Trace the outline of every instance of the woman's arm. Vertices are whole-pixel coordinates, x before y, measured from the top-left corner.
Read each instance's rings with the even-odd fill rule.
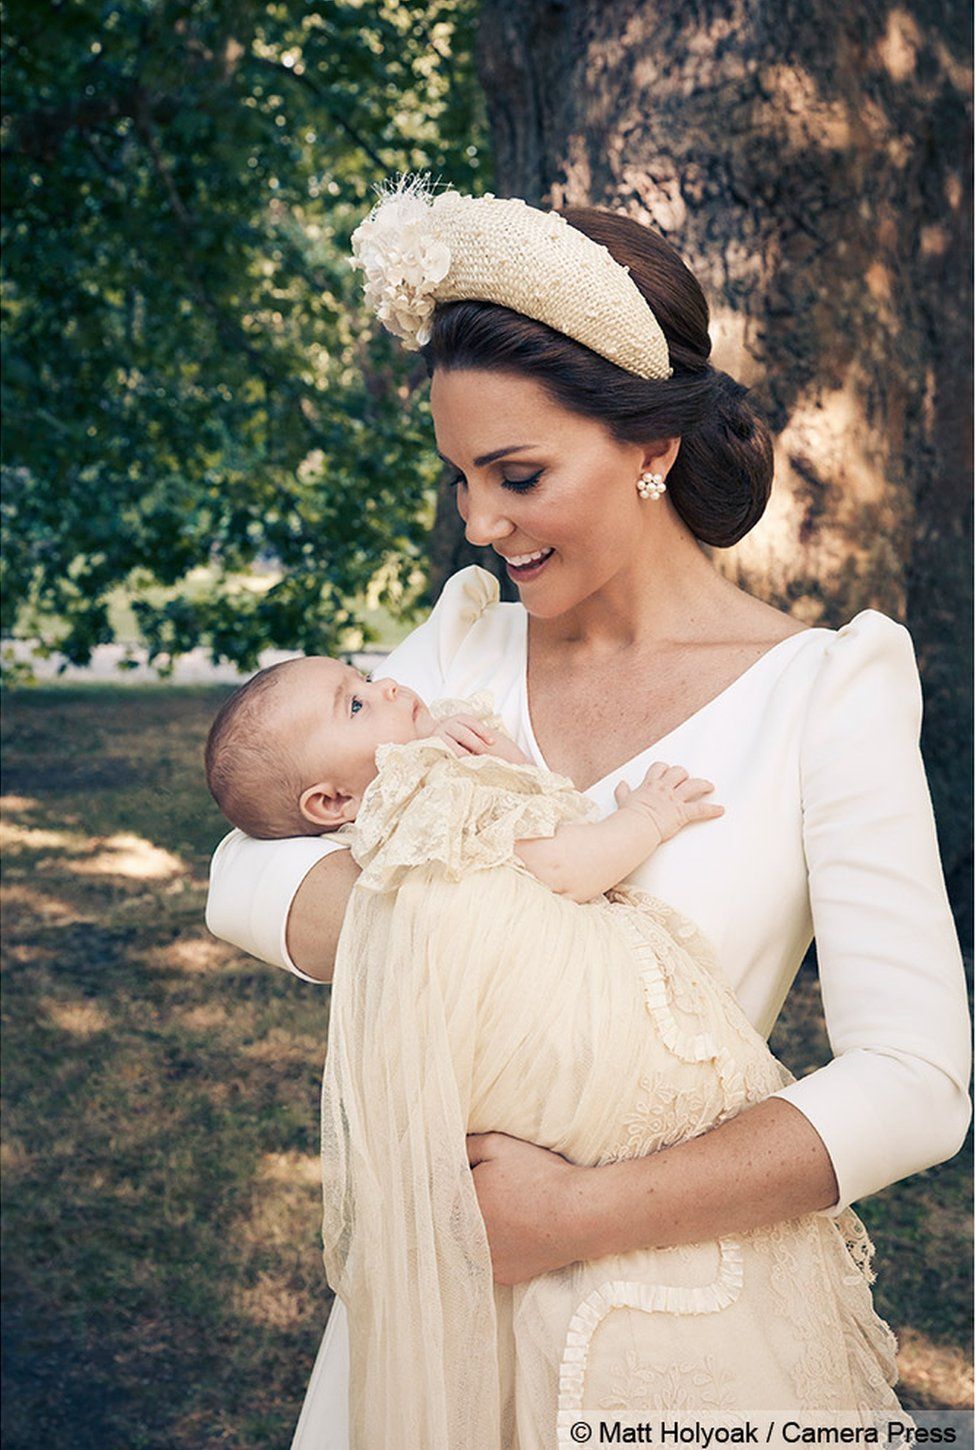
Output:
[[[306,875],[292,901],[286,928],[287,948],[292,961],[307,975],[323,982],[331,982],[338,940],[350,893],[361,870],[348,850],[339,850],[321,859]]]
[[[489,1237],[494,1277],[500,1284],[515,1284],[573,1262],[646,1248],[705,1241],[828,1208],[837,1200],[838,1186],[825,1145],[802,1113],[790,1104],[771,1097],[699,1136],[647,1156],[594,1167],[574,1166],[558,1154],[500,1133],[469,1135],[468,1146],[476,1192]]]

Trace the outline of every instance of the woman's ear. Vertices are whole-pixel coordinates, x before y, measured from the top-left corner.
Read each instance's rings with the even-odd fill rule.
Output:
[[[321,782],[304,789],[299,801],[300,811],[307,820],[320,828],[331,830],[355,819],[359,804],[359,798],[333,789],[329,784]]]

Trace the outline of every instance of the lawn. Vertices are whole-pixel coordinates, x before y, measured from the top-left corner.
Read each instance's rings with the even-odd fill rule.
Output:
[[[318,1095],[327,1026],[328,993],[254,961],[209,937],[202,922],[209,853],[225,828],[202,783],[200,756],[208,722],[225,692],[211,689],[51,688],[10,692],[4,702],[4,1300],[4,1443],[8,1450],[62,1443],[76,1450],[287,1446],[330,1303],[319,1247]],[[971,1405],[971,1155],[958,1158],[858,1205],[877,1246],[876,1304],[901,1338],[902,1397],[910,1408]],[[813,970],[803,969],[771,1044],[796,1073],[805,1072],[828,1057]]]

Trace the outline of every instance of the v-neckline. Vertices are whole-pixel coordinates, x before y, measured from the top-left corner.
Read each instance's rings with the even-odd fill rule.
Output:
[[[770,647],[725,687],[665,734],[603,775],[581,793],[590,795],[607,782],[671,739],[722,701],[766,661],[786,645],[815,633],[832,632],[824,627],[812,626],[787,636]],[[520,703],[522,720],[531,749],[539,766],[544,769],[551,770],[540,749],[532,723],[528,693],[528,611],[522,608],[522,654],[520,676],[521,698]]]

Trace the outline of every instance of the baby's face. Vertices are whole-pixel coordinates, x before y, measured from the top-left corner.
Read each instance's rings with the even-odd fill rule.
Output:
[[[318,824],[325,824],[320,815],[330,797],[343,820],[353,820],[366,787],[376,775],[375,753],[379,744],[404,743],[431,734],[435,724],[423,700],[414,692],[387,677],[369,681],[355,667],[327,657],[309,657],[296,662],[275,705],[281,715],[280,728],[288,733],[289,743],[304,761],[304,778],[317,789],[315,800],[308,803]]]

